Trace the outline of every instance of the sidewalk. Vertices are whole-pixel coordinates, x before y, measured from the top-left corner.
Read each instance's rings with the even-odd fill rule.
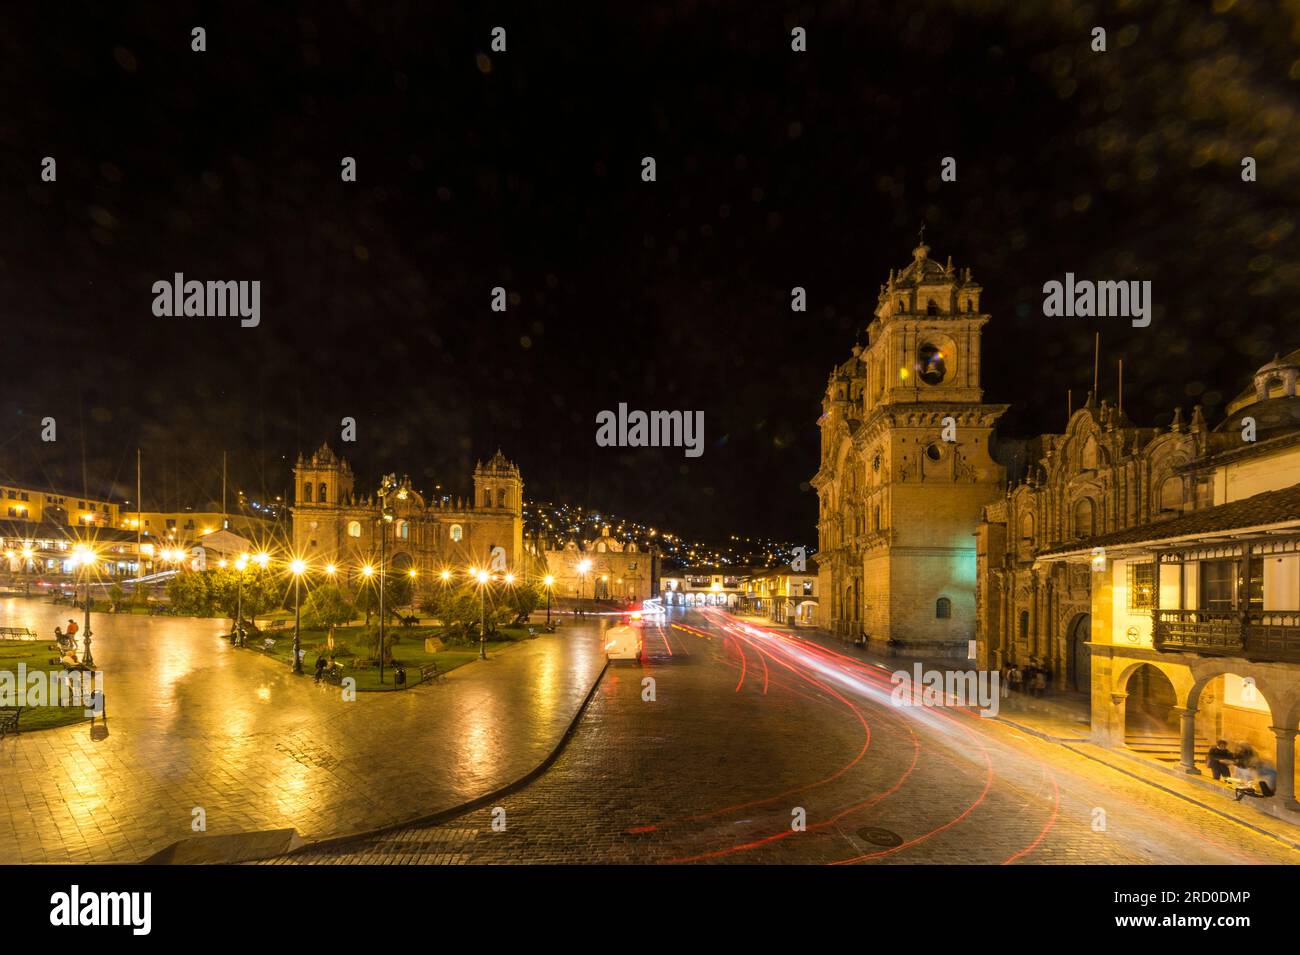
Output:
[[[1270,799],[1246,799],[1234,802],[1232,789],[1214,781],[1202,765],[1200,776],[1185,774],[1180,765],[1167,763],[1127,749],[1112,749],[1091,741],[1089,699],[1075,694],[1050,694],[1038,698],[1016,693],[1001,701],[997,721],[1087,758],[1290,846],[1300,849],[1300,813],[1286,813]],[[736,615],[755,625],[794,634],[840,652],[845,652],[890,669],[910,668],[916,661],[929,670],[969,669],[974,661],[946,658],[891,657],[851,647],[846,649],[837,637],[815,630],[776,624],[762,617]]]
[[[106,718],[95,736],[83,724],[7,737],[0,742],[0,863],[139,862],[177,841],[195,837],[294,829],[307,843],[341,837],[432,815],[495,792],[532,772],[556,751],[606,664],[595,628],[573,624],[495,654],[491,659],[458,668],[436,682],[399,693],[363,694],[346,703],[336,687],[318,686],[261,655],[230,648],[214,622],[160,622],[141,619],[96,618],[95,656],[106,673]],[[207,829],[192,828],[201,814]]]

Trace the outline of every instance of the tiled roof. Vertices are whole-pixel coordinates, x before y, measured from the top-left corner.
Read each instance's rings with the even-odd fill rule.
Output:
[[[1300,483],[1288,488],[1263,493],[1234,502],[1190,512],[1176,518],[1143,525],[1062,545],[1041,553],[1042,557],[1088,551],[1093,548],[1152,542],[1199,535],[1210,535],[1240,529],[1300,521]]]

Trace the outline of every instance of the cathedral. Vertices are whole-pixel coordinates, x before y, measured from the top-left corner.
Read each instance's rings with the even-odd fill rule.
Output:
[[[471,566],[485,566],[494,546],[504,547],[509,569],[520,568],[524,560],[523,521],[523,484],[519,469],[498,451],[486,464],[480,461],[473,471],[473,496],[468,499],[446,495],[427,497],[412,486],[409,477],[403,477],[387,502],[392,512],[385,543],[390,566],[400,571],[414,569],[419,577],[430,579],[445,569],[462,572]],[[356,491],[354,475],[346,460],[337,457],[326,444],[308,458],[300,455],[294,468],[295,490],[292,517],[294,553],[315,564],[331,562],[351,567],[377,560],[380,553],[380,502],[376,494]]]
[[[819,580],[824,626],[848,639],[865,638],[870,648],[922,655],[966,656],[976,628],[976,556],[974,532],[984,506],[1003,495],[1007,473],[989,453],[994,425],[1007,406],[984,403],[980,377],[980,334],[990,317],[979,310],[981,289],[969,272],[931,259],[924,241],[913,250],[913,260],[884,283],[865,339],[830,376],[821,411],[821,466],[812,480],[819,502]]]

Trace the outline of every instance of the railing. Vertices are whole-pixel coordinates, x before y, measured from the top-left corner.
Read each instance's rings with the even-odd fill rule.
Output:
[[[1154,612],[1153,641],[1157,651],[1192,652],[1217,655],[1242,655],[1245,649],[1245,614],[1235,611],[1178,610],[1161,609]]]
[[[1167,652],[1192,652],[1209,655],[1233,655],[1261,661],[1300,662],[1300,611],[1221,611],[1161,609],[1155,612],[1153,627],[1155,648]]]

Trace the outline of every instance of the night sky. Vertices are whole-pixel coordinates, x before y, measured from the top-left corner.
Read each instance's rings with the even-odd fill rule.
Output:
[[[364,487],[388,469],[467,491],[469,468],[499,447],[522,468],[529,497],[597,507],[701,537],[756,533],[815,543],[818,414],[827,376],[863,332],[889,269],[906,266],[923,220],[933,258],[973,269],[993,318],[984,335],[986,400],[1013,404],[1001,430],[1014,437],[1064,427],[1067,387],[1079,403],[1092,382],[1093,331],[1102,331],[1102,392],[1114,398],[1116,358],[1125,358],[1125,408],[1138,423],[1168,423],[1174,406],[1203,403],[1211,423],[1260,363],[1300,345],[1295,227],[1300,183],[1300,4],[1007,3],[781,4],[478,4],[214,5],[193,3],[0,14],[0,292],[5,372],[0,398],[0,473],[79,490],[84,460],[92,491],[134,497],[134,448],[143,446],[148,502],[182,505],[219,494],[221,449],[230,451],[232,483],[258,495],[285,493],[293,457],[328,440],[351,460]],[[1156,310],[1149,329],[1117,319],[1044,319],[1041,286],[1069,270],[1086,279],[1151,279]],[[188,278],[262,281],[262,325],[244,330],[234,318],[155,318],[151,284],[180,271]],[[598,449],[595,415],[624,401],[632,408],[704,410],[706,451]],[[339,420],[357,418],[359,441],[343,448]],[[790,313],[790,288],[808,289],[808,313]],[[39,420],[56,417],[60,440],[41,444]],[[1093,26],[1108,28],[1108,53],[1089,50]],[[508,52],[490,53],[491,27],[506,27]],[[939,182],[942,157],[957,158],[958,182]],[[41,157],[57,158],[58,182],[40,182]],[[358,182],[340,182],[341,157],[357,158]],[[789,50],[793,26],[808,29],[808,53]],[[1258,159],[1259,181],[1241,182],[1240,159]],[[489,309],[495,285],[511,294],[505,315]],[[641,182],[641,157],[656,157],[658,182]],[[191,52],[191,27],[207,28],[207,52]]]

